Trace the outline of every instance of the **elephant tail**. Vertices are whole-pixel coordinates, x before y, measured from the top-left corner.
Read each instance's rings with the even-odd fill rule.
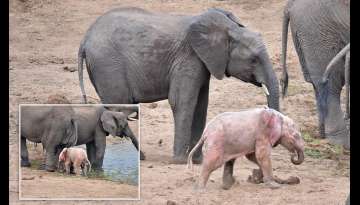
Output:
[[[87,102],[86,95],[84,87],[83,78],[83,61],[85,57],[85,51],[83,47],[83,42],[81,42],[78,53],[78,70],[79,82],[82,95],[82,101],[85,105]]]
[[[293,1],[289,1],[284,10],[283,20],[282,31],[282,53],[281,57],[282,71],[282,76],[280,80],[281,87],[282,91],[282,95],[283,99],[285,97],[287,93],[288,83],[288,76],[286,64],[287,49],[288,33],[288,29],[290,18],[288,10],[289,7],[292,2]]]
[[[89,160],[87,158],[86,161],[88,165],[88,171],[86,172],[90,172],[91,170],[91,164]]]
[[[204,134],[197,143],[190,152],[188,156],[187,163],[187,168],[193,170],[193,164],[192,159],[193,155],[198,148],[203,144],[206,138],[205,139]]]
[[[327,66],[322,78],[322,83],[326,83],[328,79],[330,73],[333,69],[335,64],[336,65],[342,58],[343,60],[343,57],[347,55],[347,54],[350,50],[350,43],[349,43],[337,54],[333,58],[329,63]]]

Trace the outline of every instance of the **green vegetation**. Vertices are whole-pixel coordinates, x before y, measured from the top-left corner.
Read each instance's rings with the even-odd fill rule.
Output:
[[[303,138],[306,144],[305,145],[305,149],[304,151],[305,155],[313,158],[322,159],[329,159],[338,160],[344,156],[344,154],[347,154],[344,150],[342,146],[338,145],[335,145],[328,143],[328,141],[324,139],[317,139],[313,137],[308,133],[302,133]]]

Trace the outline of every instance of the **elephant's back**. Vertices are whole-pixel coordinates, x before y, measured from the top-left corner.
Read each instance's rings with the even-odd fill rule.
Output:
[[[95,43],[95,44],[99,45],[104,42],[106,46],[109,41],[116,41],[113,38],[117,36],[126,42],[137,40],[135,41],[141,40],[140,36],[148,34],[149,32],[166,35],[177,35],[181,26],[179,25],[187,16],[163,14],[156,14],[139,8],[131,7],[129,8],[119,8],[111,10],[98,18],[87,31],[85,39],[85,44]],[[147,35],[147,40],[149,41],[151,36]]]
[[[321,77],[327,64],[350,40],[349,14],[346,10],[346,5],[339,0],[321,0],[317,1],[309,0],[304,0],[300,1],[294,1],[289,10],[291,32],[294,40],[294,43],[297,48],[297,50],[305,61],[303,66],[305,66],[305,71],[309,73],[313,81]]]
[[[41,138],[45,131],[49,129],[62,129],[68,125],[73,117],[74,111],[71,106],[21,106],[21,135],[27,138],[32,141],[39,142],[41,141]]]

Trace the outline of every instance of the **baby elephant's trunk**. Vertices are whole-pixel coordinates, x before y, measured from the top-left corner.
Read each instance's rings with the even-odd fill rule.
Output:
[[[302,149],[298,148],[296,148],[296,154],[292,155],[291,158],[291,162],[296,165],[297,165],[301,164],[304,160],[304,153]],[[294,158],[297,156],[297,159]]]

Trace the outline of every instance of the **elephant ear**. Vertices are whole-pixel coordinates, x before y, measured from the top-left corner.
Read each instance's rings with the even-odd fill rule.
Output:
[[[228,11],[222,9],[216,8],[213,8],[208,10],[212,10],[217,11],[221,13],[222,13],[227,16],[227,17],[235,23],[240,27],[245,27],[236,16],[232,13]]]
[[[206,66],[210,73],[220,80],[224,77],[225,71],[229,58],[229,39],[228,30],[226,26],[229,22],[229,19],[222,13],[218,12],[213,9],[208,11],[201,15],[196,17],[192,23],[189,28],[189,37],[191,46],[195,52],[201,60]]]
[[[280,116],[271,109],[265,109],[262,113],[262,118],[264,126],[265,124],[265,129],[264,131],[266,136],[268,137],[271,144],[273,146],[277,145],[279,140],[280,140],[282,128],[283,121]]]
[[[109,133],[113,136],[116,136],[116,132],[117,128],[116,119],[113,113],[115,112],[111,111],[104,111],[101,116],[101,120],[102,126],[105,131]]]
[[[59,156],[59,162],[62,161],[66,161],[67,149],[69,148],[64,148],[61,152]]]

